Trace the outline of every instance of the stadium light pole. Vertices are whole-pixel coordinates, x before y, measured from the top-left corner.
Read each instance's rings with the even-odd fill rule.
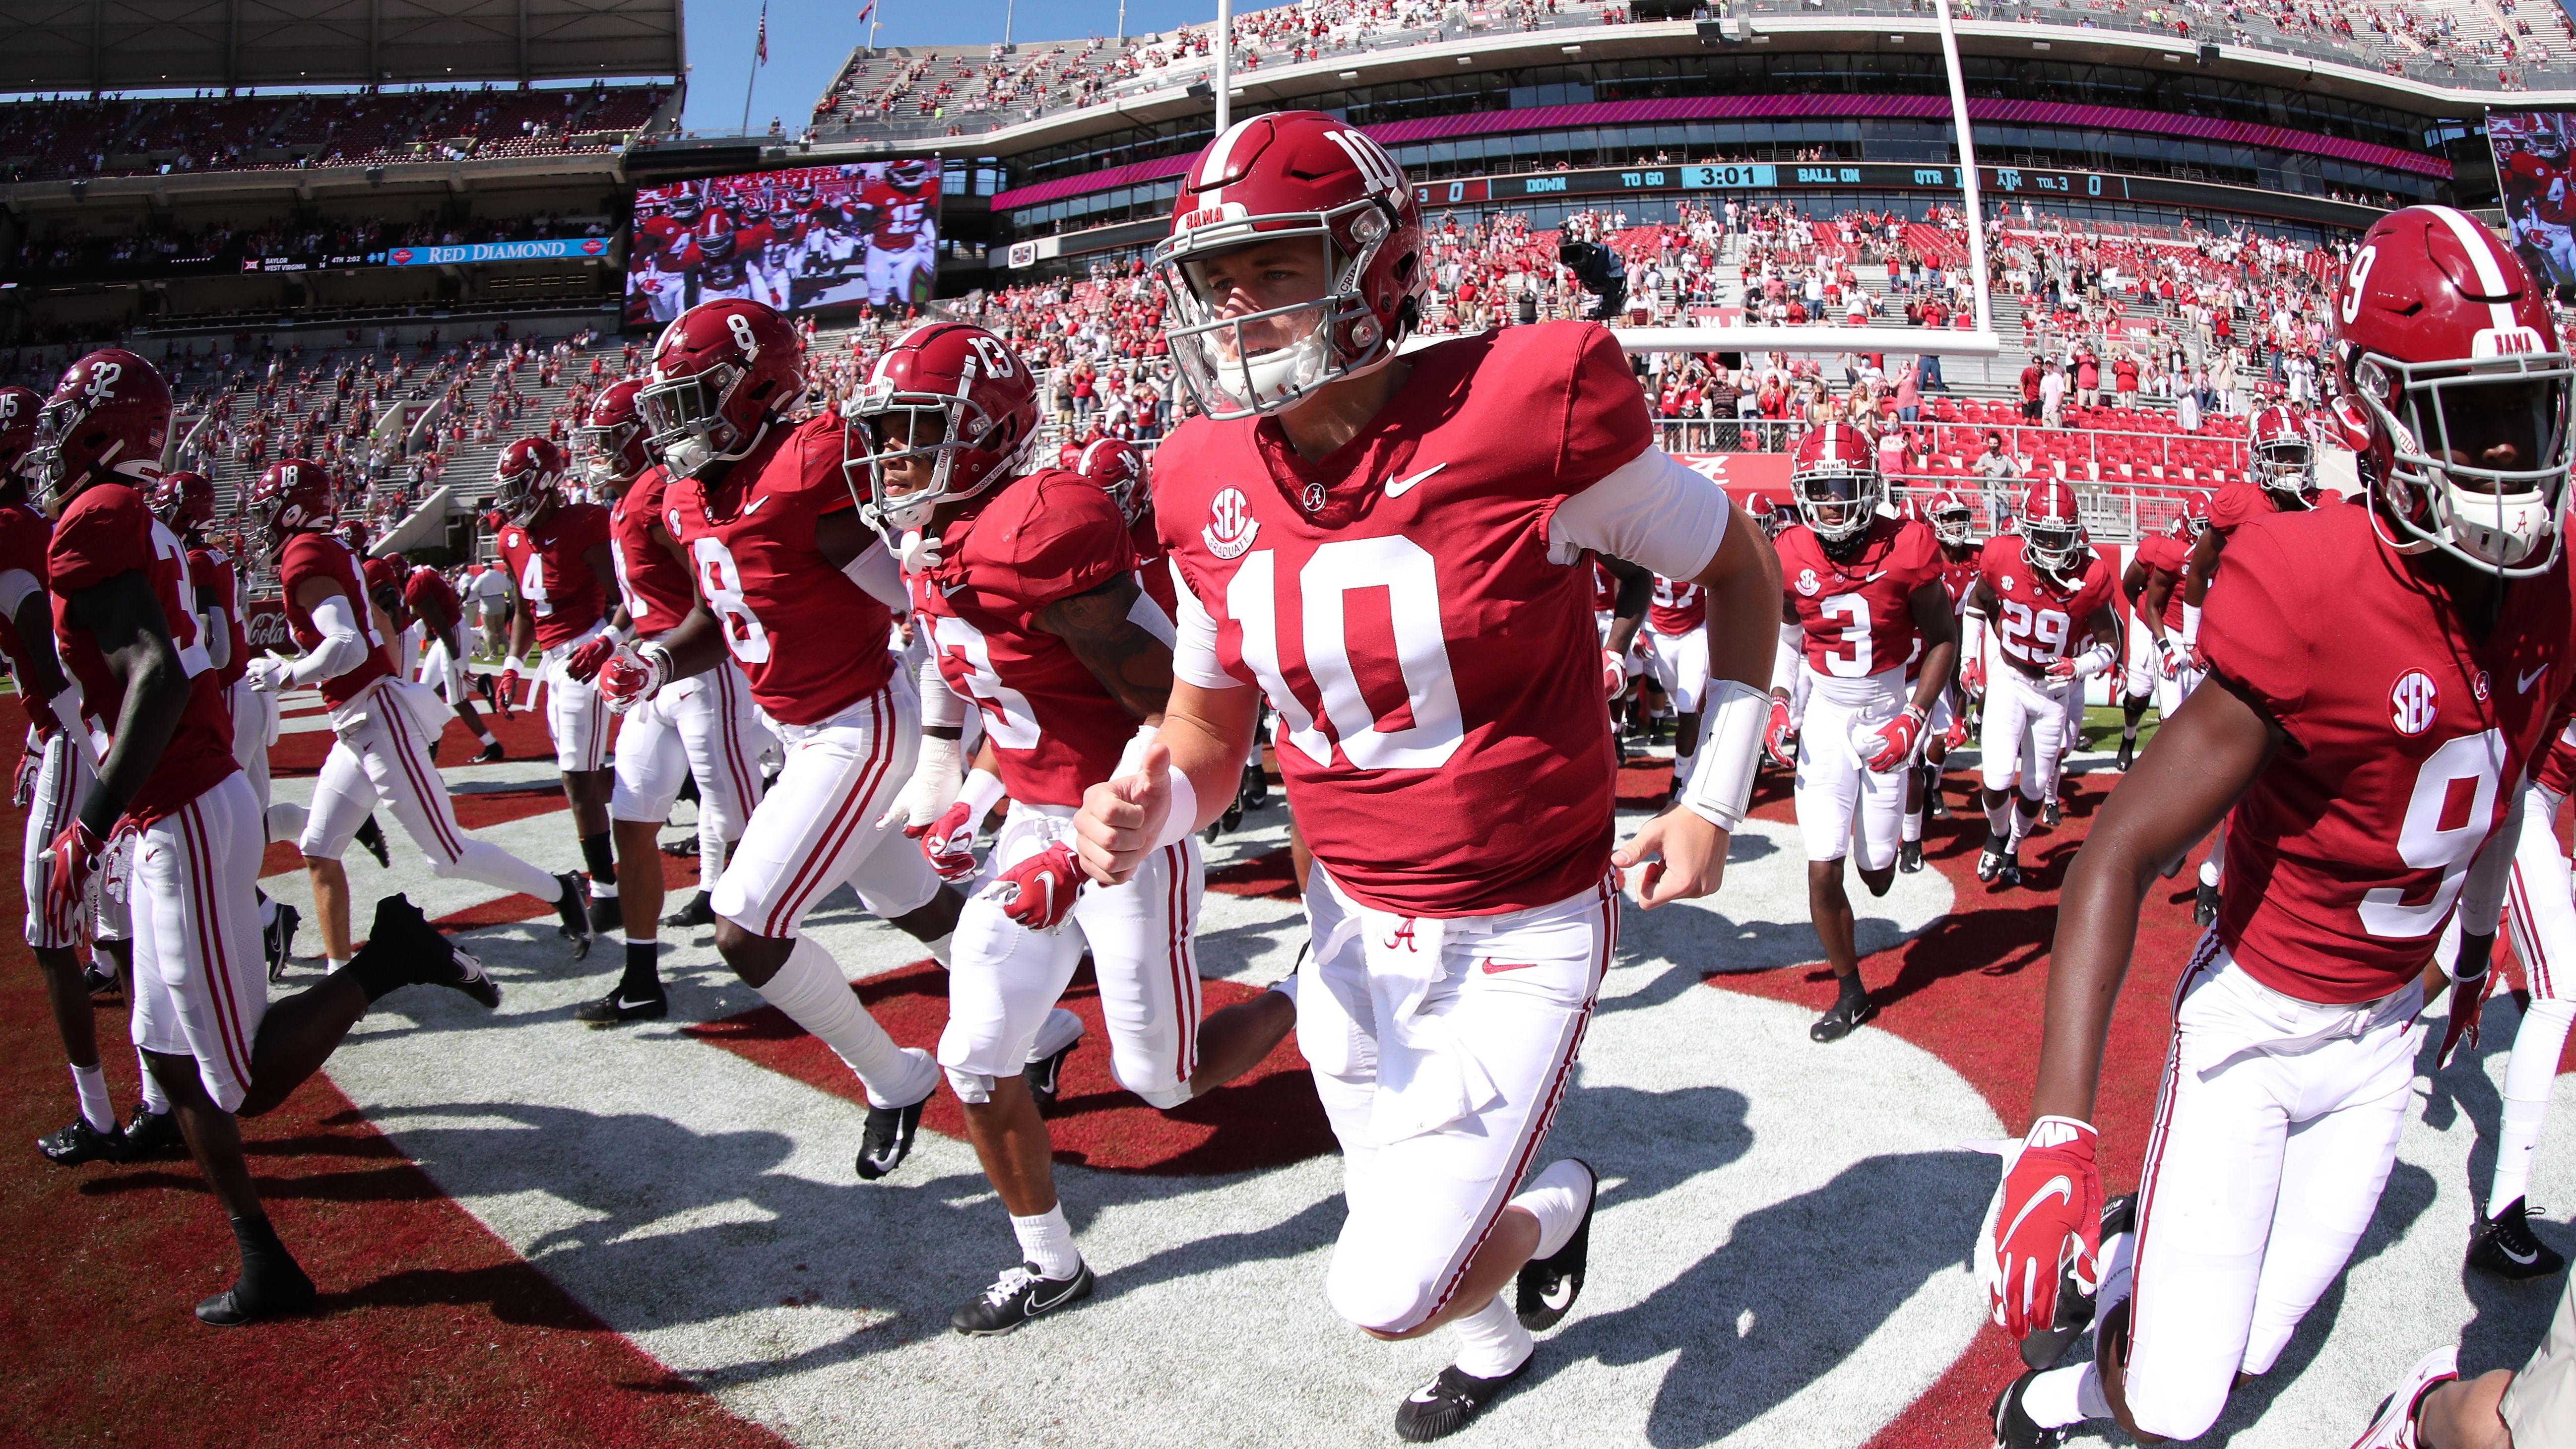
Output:
[[[1222,135],[1230,126],[1230,63],[1232,0],[1218,0],[1217,32],[1215,49],[1214,82],[1214,122],[1216,134]]]

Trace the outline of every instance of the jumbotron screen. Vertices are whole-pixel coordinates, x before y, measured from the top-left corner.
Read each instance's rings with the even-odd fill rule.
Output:
[[[2487,130],[2502,196],[2509,237],[2527,266],[2553,286],[2576,283],[2576,144],[2570,144],[2576,116],[2566,112],[2489,111]]]
[[[726,298],[754,299],[791,313],[853,303],[888,306],[928,301],[934,282],[941,188],[940,162],[934,157],[780,170],[684,181],[637,191],[628,269],[626,323],[631,328],[659,327],[701,301]]]

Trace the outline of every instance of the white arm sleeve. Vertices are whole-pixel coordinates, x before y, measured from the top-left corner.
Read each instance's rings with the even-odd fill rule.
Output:
[[[1182,580],[1176,594],[1180,618],[1176,619],[1173,649],[1173,676],[1205,689],[1228,689],[1242,687],[1241,682],[1226,673],[1219,664],[1216,648],[1216,622]]]
[[[1558,505],[1548,521],[1551,558],[1570,565],[1584,548],[1643,566],[1671,580],[1693,580],[1706,570],[1724,537],[1733,508],[1722,486],[1651,446],[1633,460]]]
[[[1802,653],[1802,628],[1798,625],[1783,622],[1779,627],[1774,670],[1771,688],[1775,690],[1792,689],[1797,682],[1799,665]]]
[[[910,612],[911,605],[897,563],[880,541],[864,549],[843,571],[848,578],[898,615]]]
[[[20,569],[10,569],[0,572],[0,615],[13,619],[19,606],[41,587],[30,572]]]
[[[214,668],[223,669],[230,664],[230,636],[228,611],[218,606],[207,610],[203,616],[203,636],[209,661]]]
[[[308,653],[288,667],[286,674],[298,685],[310,686],[358,667],[367,654],[350,601],[345,595],[333,594],[319,602],[310,611],[314,625],[323,637]]]
[[[926,728],[962,729],[969,707],[946,684],[940,672],[935,651],[920,663],[917,675],[922,725]]]

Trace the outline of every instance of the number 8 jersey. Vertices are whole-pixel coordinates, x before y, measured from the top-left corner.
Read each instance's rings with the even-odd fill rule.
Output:
[[[2456,609],[2378,536],[2367,506],[2253,516],[2238,527],[2210,590],[2198,642],[2217,679],[2262,708],[2290,736],[2235,806],[2228,825],[2219,939],[2258,982],[2304,1002],[2358,1004],[2397,991],[2422,970],[2452,914],[2477,851],[2508,814],[2516,786],[2546,751],[2570,693],[2570,565],[2510,586],[2501,620],[2483,640],[2465,632]]]
[[[672,479],[667,486],[667,527],[687,555],[696,592],[721,624],[729,651],[746,673],[754,700],[769,718],[790,726],[816,725],[835,719],[886,685],[894,664],[886,647],[894,618],[889,608],[824,557],[816,543],[816,520],[857,505],[842,472],[842,423],[828,411],[792,428],[776,423],[712,491],[701,479]]]

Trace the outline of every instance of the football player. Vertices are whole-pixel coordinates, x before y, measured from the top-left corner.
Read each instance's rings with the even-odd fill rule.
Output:
[[[1003,340],[976,326],[932,322],[913,329],[880,356],[849,410],[849,471],[870,488],[863,510],[900,548],[917,623],[931,650],[921,679],[927,739],[900,804],[934,868],[952,880],[976,870],[963,846],[981,812],[958,800],[960,727],[969,702],[986,716],[986,739],[1011,805],[958,923],[940,1062],[965,1109],[969,1136],[1013,1223],[1021,1262],[951,1318],[961,1334],[997,1334],[1088,1297],[1093,1283],[1055,1190],[1040,1096],[1048,1098],[1080,1022],[1055,1007],[1084,954],[1094,962],[1117,1081],[1159,1109],[1172,1110],[1256,1066],[1295,1024],[1293,984],[1200,1019],[1195,940],[1203,874],[1195,837],[1169,845],[1122,885],[1085,887],[1068,833],[1085,787],[1134,771],[1161,721],[1171,682],[1169,631],[1140,621],[1159,612],[1136,582],[1126,519],[1109,490],[1082,474],[1030,466],[1039,424],[1034,377]]]
[[[889,164],[881,181],[863,188],[859,200],[868,226],[865,278],[869,308],[879,316],[890,318],[909,305],[928,300],[928,285],[936,269],[934,208],[937,204],[936,177],[929,162],[907,158]]]
[[[528,437],[511,444],[495,467],[496,503],[508,520],[497,539],[513,609],[513,631],[499,689],[514,700],[520,681],[518,665],[533,645],[540,650],[539,677],[545,691],[545,718],[590,883],[589,926],[595,935],[621,931],[617,868],[608,818],[614,781],[609,752],[609,717],[593,678],[599,665],[617,647],[608,625],[609,606],[619,590],[609,541],[609,511],[597,504],[570,502],[565,493],[569,463],[560,447],[544,437]]]
[[[1859,843],[1858,877],[1874,898],[1892,888],[1913,755],[1933,705],[1949,682],[1958,651],[1953,605],[1941,582],[1940,548],[1928,526],[1883,513],[1887,489],[1868,441],[1844,423],[1826,423],[1803,436],[1792,461],[1792,488],[1799,519],[1776,538],[1783,588],[1767,735],[1771,756],[1794,770],[1793,799],[1808,859],[1807,884],[1812,921],[1837,983],[1837,999],[1810,1028],[1815,1042],[1837,1041],[1876,1015],[1858,968],[1854,912],[1843,881],[1855,839]],[[1909,689],[1907,667],[1920,647],[1921,666]]]
[[[892,611],[907,603],[897,564],[864,522],[843,473],[842,422],[826,413],[791,423],[807,387],[801,336],[781,313],[752,301],[718,301],[691,309],[658,339],[637,403],[648,450],[668,473],[663,518],[691,575],[697,603],[671,632],[616,654],[597,676],[613,707],[631,712],[669,684],[733,662],[743,670],[754,702],[774,725],[785,758],[781,773],[753,811],[712,898],[718,954],[761,997],[832,1048],[863,1082],[869,1108],[855,1170],[863,1180],[882,1178],[907,1155],[941,1071],[928,1051],[897,1048],[859,1003],[832,954],[800,929],[808,911],[845,881],[872,912],[922,941],[943,964],[962,901],[883,817],[898,784],[911,775],[920,736],[914,692],[896,680]]]
[[[2570,463],[2570,367],[2538,286],[2503,242],[2462,211],[2419,205],[2388,214],[2368,229],[2338,290],[2338,360],[2355,419],[2367,428],[2359,506],[2267,513],[2241,520],[2209,592],[2198,641],[2208,677],[2157,734],[2094,821],[2061,897],[2030,1124],[1990,1208],[1976,1253],[1997,1322],[2016,1337],[2093,1320],[2094,1361],[2021,1376],[1994,1401],[1996,1442],[2036,1445],[2080,1420],[2110,1417],[2138,1441],[2195,1439],[2214,1424],[2236,1384],[2269,1373],[2372,1219],[2411,1108],[2428,967],[2455,911],[2463,932],[2454,975],[2464,996],[2481,989],[2516,841],[2508,832],[2520,781],[2567,715],[2576,631],[2560,537]],[[2099,1240],[2103,1196],[2093,1116],[2107,1030],[2134,947],[2142,903],[2157,874],[2230,813],[2228,877],[2263,886],[2229,893],[2184,970],[2130,1237]],[[2396,1406],[2387,1445],[2411,1444],[2415,1393]]]
[[[2118,623],[2110,604],[2116,576],[2084,537],[2072,488],[2060,479],[2034,481],[2025,491],[2018,515],[2019,535],[1990,538],[1981,553],[1978,579],[1965,603],[1967,673],[1971,687],[1986,690],[1980,746],[1988,837],[1976,867],[1978,879],[2010,887],[2024,884],[2018,853],[2076,735],[2070,724],[2070,695],[2080,702],[2085,680],[2109,669],[2117,658]],[[1991,635],[1998,669],[1987,679],[1986,641]],[[2021,768],[2026,748],[2031,767]]]
[[[763,791],[756,743],[762,732],[738,671],[719,668],[670,683],[648,703],[624,713],[615,747],[611,808],[625,946],[622,978],[608,995],[577,1008],[575,1018],[599,1026],[665,1017],[668,1001],[657,961],[664,890],[658,838],[685,780],[697,784],[701,889],[672,925],[713,925],[710,894]],[[608,546],[620,600],[609,629],[569,655],[566,669],[576,680],[588,682],[616,649],[634,640],[656,640],[678,626],[696,605],[688,569],[676,551],[664,511],[667,474],[647,455],[634,401],[642,383],[629,378],[604,389],[576,435],[576,455],[591,490],[610,509]]]
[[[1898,870],[1917,873],[1925,867],[1921,841],[1924,816],[1947,818],[1949,812],[1942,792],[1943,766],[1950,751],[1966,742],[1968,709],[1955,665],[1950,684],[1936,697],[1917,744],[1917,763],[1908,781],[1904,816],[1900,826]],[[1974,511],[1962,496],[1946,488],[1927,502],[1923,515],[1939,547],[1940,580],[1951,607],[1954,629],[1962,626],[1966,600],[1976,578],[1981,545],[1975,536]],[[1915,667],[1920,668],[1922,646],[1918,637]]]
[[[1579,1160],[1536,1166],[1615,942],[1618,867],[1641,866],[1647,907],[1714,891],[1752,785],[1779,578],[1759,528],[1737,527],[1722,489],[1657,450],[1641,390],[1612,337],[1590,323],[1512,327],[1399,355],[1430,279],[1415,193],[1377,142],[1321,112],[1281,112],[1235,123],[1189,166],[1156,268],[1173,303],[1165,337],[1204,416],[1183,423],[1157,450],[1158,534],[1182,581],[1171,703],[1141,771],[1091,788],[1076,823],[1087,872],[1113,884],[1215,817],[1234,796],[1265,695],[1282,720],[1282,777],[1316,860],[1305,896],[1315,938],[1298,989],[1298,1040],[1344,1153],[1348,1210],[1325,1286],[1335,1311],[1376,1339],[1411,1339],[1454,1325],[1458,1358],[1396,1409],[1399,1434],[1416,1442],[1455,1433],[1529,1368],[1531,1331],[1560,1321],[1582,1287],[1595,1178]],[[1710,590],[1712,683],[1706,738],[1685,800],[1613,852],[1614,760],[1584,553],[1589,549]]]
[[[2190,554],[2209,521],[2209,496],[2196,491],[2184,496],[2182,514],[2167,529],[2140,542],[2122,576],[2122,588],[2132,602],[2123,725],[2117,769],[2124,774],[2134,763],[2138,732],[2147,706],[2155,705],[2160,719],[2170,716],[2198,681],[2183,640],[2184,605],[2182,585]]]
[[[199,1320],[224,1327],[309,1308],[316,1290],[266,1219],[241,1147],[236,1117],[271,1110],[322,1064],[373,1001],[407,984],[442,984],[496,1007],[500,990],[401,896],[379,902],[369,946],[313,988],[269,1004],[252,902],[263,848],[259,808],[233,757],[226,715],[199,630],[184,550],[149,511],[139,489],[156,481],[172,408],[166,384],[140,355],[110,348],[74,362],[45,404],[25,463],[33,502],[55,515],[47,562],[56,646],[96,717],[110,722],[105,751],[70,820],[46,851],[45,909],[65,920],[79,906],[110,837],[136,834],[128,885],[133,937],[133,1035],[238,1243],[242,1268],[235,1284],[196,1305]]]
[[[395,674],[355,559],[333,531],[329,487],[318,464],[289,457],[268,468],[244,501],[255,536],[275,565],[290,636],[304,653],[294,661],[273,654],[250,662],[248,678],[257,691],[317,686],[336,736],[317,776],[297,844],[307,866],[329,962],[335,970],[351,958],[348,885],[341,859],[361,823],[381,801],[441,878],[464,878],[554,903],[577,957],[588,949],[580,878],[572,874],[552,875],[493,844],[469,837],[457,824],[445,785],[436,772],[428,741],[444,720]]]
[[[484,723],[467,690],[465,661],[468,657],[462,602],[454,587],[437,569],[423,565],[412,567],[402,585],[401,598],[405,609],[418,621],[425,642],[420,655],[420,679],[437,687],[451,710],[483,745],[469,763],[496,763],[506,758],[502,747]]]

